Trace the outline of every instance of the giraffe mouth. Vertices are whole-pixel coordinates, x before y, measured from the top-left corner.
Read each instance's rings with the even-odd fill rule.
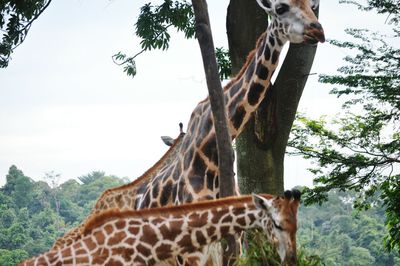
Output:
[[[320,41],[318,39],[313,36],[307,35],[307,34],[303,36],[304,42],[304,43],[309,44],[316,44]]]
[[[323,43],[324,41],[325,43],[325,37],[324,32],[322,26],[318,23],[312,23],[308,29],[304,32],[303,38],[305,43],[310,44],[315,44],[319,42]]]

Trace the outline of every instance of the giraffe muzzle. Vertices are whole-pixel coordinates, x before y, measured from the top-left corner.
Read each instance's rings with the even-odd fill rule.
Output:
[[[297,256],[295,248],[293,251],[286,255],[284,262],[283,260],[283,265],[288,266],[295,266],[299,265],[297,263]]]
[[[317,23],[311,23],[304,33],[304,42],[308,44],[315,44],[319,42],[323,43],[324,41],[325,43],[325,38],[324,31],[320,23],[316,22]]]

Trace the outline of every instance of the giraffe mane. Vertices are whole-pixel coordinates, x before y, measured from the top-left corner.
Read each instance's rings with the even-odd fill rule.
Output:
[[[257,50],[261,44],[263,39],[264,39],[266,32],[263,32],[259,37],[256,43],[256,44],[255,48],[251,51],[249,53],[246,59],[246,61],[236,76],[230,80],[228,84],[227,83],[223,90],[228,90],[237,80],[241,79],[245,72],[248,66],[253,59]]]
[[[165,207],[160,207],[144,209],[134,210],[121,210],[117,208],[109,209],[101,212],[93,216],[85,223],[83,231],[83,235],[87,235],[96,228],[110,221],[122,218],[132,218],[137,217],[142,219],[145,218],[174,215],[184,214],[193,210],[208,210],[213,207],[220,206],[229,206],[237,204],[250,203],[252,202],[252,196],[248,195],[243,196],[234,196],[221,199],[211,200],[202,201],[194,203],[186,203],[181,205],[177,205]],[[275,196],[268,194],[259,194],[263,197],[270,199]]]
[[[265,32],[261,34],[256,43],[256,47],[251,51],[249,53],[247,57],[245,62],[240,70],[237,75],[236,75],[224,86],[223,90],[226,91],[230,89],[236,81],[241,79],[245,72],[248,66],[253,59],[257,50],[263,39],[266,33]],[[206,101],[210,98],[208,97],[199,103],[201,103]]]
[[[164,161],[182,140],[185,133],[181,133],[165,154],[150,168],[143,174],[130,183],[113,188],[105,190],[100,197],[100,199],[105,197],[110,194],[114,192],[121,191],[125,190],[129,188],[134,187],[138,188],[141,184],[147,181],[151,178],[152,173],[156,170],[162,165]]]

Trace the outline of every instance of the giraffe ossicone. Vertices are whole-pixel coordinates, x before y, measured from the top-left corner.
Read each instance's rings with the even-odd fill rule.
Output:
[[[132,265],[138,266],[154,265],[181,254],[185,255],[202,254],[203,247],[219,240],[228,235],[240,234],[248,229],[261,228],[267,238],[277,249],[282,262],[292,265],[296,265],[296,247],[297,213],[299,205],[299,198],[290,196],[294,194],[299,195],[297,191],[281,197],[276,197],[267,194],[235,197],[200,202],[169,207],[154,208],[134,211],[128,210],[111,209],[100,213],[94,216],[86,223],[82,234],[79,239],[75,239],[70,245],[58,250],[53,250],[23,262],[20,266],[47,265]],[[198,260],[188,261],[188,265],[200,265]]]

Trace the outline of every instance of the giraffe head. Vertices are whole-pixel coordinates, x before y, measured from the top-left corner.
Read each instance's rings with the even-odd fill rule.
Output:
[[[318,42],[324,42],[325,40],[324,32],[322,27],[312,10],[317,8],[319,4],[319,0],[257,0],[258,4],[270,15],[272,19],[271,23],[275,35],[281,39],[287,40],[293,43],[299,43],[306,42],[304,43],[314,44]]]
[[[270,242],[274,244],[280,257],[282,262],[288,265],[296,265],[297,258],[296,251],[297,212],[299,205],[301,193],[297,190],[293,190],[291,191],[286,191],[283,197],[279,197],[267,198],[253,194],[253,201],[256,207],[257,208],[262,210],[261,225]]]

